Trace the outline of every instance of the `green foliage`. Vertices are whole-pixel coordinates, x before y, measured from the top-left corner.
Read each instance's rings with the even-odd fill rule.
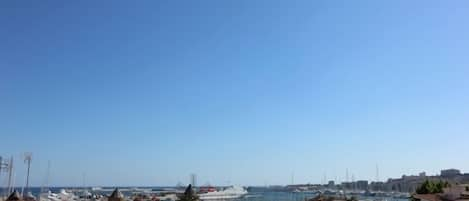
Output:
[[[356,197],[352,196],[352,197],[347,199],[347,201],[358,201],[358,199]]]
[[[447,181],[445,181],[443,187],[446,188],[451,187],[451,184]],[[440,182],[441,182],[441,181],[440,180]]]
[[[449,187],[450,187],[450,185],[446,180],[445,182],[441,181],[441,180],[437,182],[426,180],[421,186],[417,187],[416,192],[418,194],[430,194],[443,193],[443,189]]]

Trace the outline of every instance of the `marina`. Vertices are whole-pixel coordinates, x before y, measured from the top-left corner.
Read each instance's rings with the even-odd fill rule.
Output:
[[[2,0],[0,4],[0,140],[0,201],[469,201],[469,161],[463,144],[469,141],[469,45],[469,1],[394,0],[390,1],[356,0],[352,1],[310,0],[289,1],[281,0],[213,0],[191,1],[157,0],[118,1],[84,0],[74,1]]]
[[[313,198],[322,192],[287,192],[271,191],[267,190],[262,192],[256,191],[249,191],[242,187],[236,187],[220,187],[221,191],[217,191],[206,193],[197,194],[201,200],[218,201],[302,201]],[[41,188],[33,187],[30,193],[26,196],[24,200],[57,201],[73,201],[100,200],[107,201],[108,197],[112,195],[116,189],[112,187],[86,188],[55,187],[49,189],[50,191],[45,193],[41,193]],[[131,201],[136,200],[154,200],[176,201],[179,197],[176,195],[182,194],[185,190],[174,187],[121,187],[118,190],[125,200]],[[359,200],[370,201],[401,201],[408,200],[408,198],[396,196],[397,194],[388,193],[377,196],[368,196],[364,194],[348,194],[347,197],[356,196]],[[328,192],[329,195],[341,195],[337,192]],[[6,200],[4,196],[2,200]]]
[[[50,162],[48,162],[45,186],[39,187],[29,187],[29,171],[31,166],[32,154],[27,152],[24,157],[25,164],[27,164],[26,175],[24,185],[19,187],[13,183],[15,175],[14,157],[4,160],[0,160],[0,173],[6,173],[5,181],[7,185],[1,189],[1,201],[109,201],[113,200],[120,201],[186,201],[183,197],[189,193],[192,197],[189,201],[272,201],[317,201],[334,199],[341,200],[386,201],[401,201],[409,199],[422,183],[428,183],[428,179],[439,180],[441,185],[450,186],[450,184],[466,183],[469,178],[469,174],[464,174],[456,169],[441,170],[441,175],[427,176],[424,172],[416,176],[404,176],[399,179],[390,179],[386,182],[360,180],[351,182],[347,181],[337,184],[333,180],[325,184],[296,184],[281,186],[196,186],[197,174],[190,174],[190,180],[191,184],[186,188],[179,183],[178,186],[150,187],[143,186],[139,187],[132,186],[114,187],[85,187],[85,181],[82,187],[49,187],[48,182],[50,174]],[[376,174],[379,175],[378,167]],[[346,174],[348,175],[348,168]]]

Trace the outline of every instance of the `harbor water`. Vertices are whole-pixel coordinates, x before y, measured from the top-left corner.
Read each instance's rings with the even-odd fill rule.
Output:
[[[316,193],[308,192],[279,192],[266,191],[262,192],[250,192],[246,195],[240,198],[232,199],[220,200],[223,201],[305,201],[318,195]],[[357,199],[365,201],[408,201],[408,199],[388,197],[370,197],[358,196]],[[83,191],[85,188],[76,187],[52,187],[47,189],[54,193],[59,193],[63,189],[71,190],[75,192]],[[41,188],[38,187],[34,187],[29,190],[34,196],[38,196],[41,192]],[[111,194],[110,190],[116,187],[107,187],[108,190],[99,192],[101,194],[106,196]],[[1,190],[1,195],[5,196],[6,192],[6,188]],[[122,192],[127,196],[131,196],[132,192],[126,192]],[[156,189],[162,187],[144,187],[147,189]],[[121,189],[129,189],[129,187],[118,187]],[[14,188],[19,192],[21,192],[21,188]],[[86,188],[88,190],[90,188]]]

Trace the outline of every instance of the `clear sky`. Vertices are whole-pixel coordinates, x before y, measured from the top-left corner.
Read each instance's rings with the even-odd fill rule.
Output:
[[[292,172],[296,183],[319,183],[325,173],[328,179],[344,180],[346,167],[357,179],[375,179],[375,165],[379,165],[381,179],[426,171],[435,175],[440,169],[454,167],[468,173],[467,144],[469,136],[469,1],[341,1],[260,1],[254,0],[144,1],[1,1],[0,6],[0,127],[1,143],[0,156],[16,156],[18,186],[23,183],[25,167],[20,157],[22,152],[33,151],[32,185],[42,185],[45,180],[47,161],[51,161],[50,185],[82,185],[85,172],[87,185],[174,185],[178,182],[188,183],[190,173],[198,174],[198,183],[257,185],[291,183]],[[1,174],[0,181],[5,184],[5,174]]]

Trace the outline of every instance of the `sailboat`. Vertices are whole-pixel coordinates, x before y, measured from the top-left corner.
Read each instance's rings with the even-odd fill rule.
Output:
[[[43,186],[41,188],[39,196],[39,201],[46,201],[53,200],[55,201],[51,191],[48,188],[46,193],[46,191],[45,191],[48,185],[49,185],[50,169],[50,161],[48,161],[48,163],[46,175],[45,182]],[[58,201],[58,198],[57,199]]]

